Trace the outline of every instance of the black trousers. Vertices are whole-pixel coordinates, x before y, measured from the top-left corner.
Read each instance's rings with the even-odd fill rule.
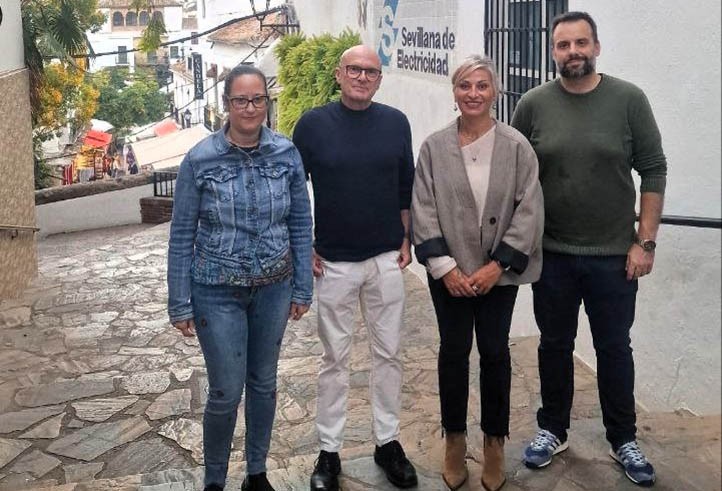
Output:
[[[472,298],[451,296],[441,280],[435,280],[429,276],[429,286],[437,318],[441,340],[438,363],[439,383],[442,426],[446,432],[466,432],[469,386],[469,358],[475,333],[480,359],[480,382],[481,428],[484,433],[494,436],[507,436],[509,432],[509,422],[511,367],[508,340],[513,310],[519,286],[495,286],[488,294]]]
[[[573,357],[580,305],[583,301],[589,321],[597,360],[597,377],[600,400],[607,440],[615,448],[636,438],[636,419],[634,389],[635,372],[629,333],[634,320],[638,282],[626,280],[626,256],[582,256],[558,254],[544,251],[542,276],[539,281],[533,284],[535,317],[541,334],[538,352],[542,405],[537,414],[538,427],[550,431],[562,440],[567,438],[574,391],[574,368]]]

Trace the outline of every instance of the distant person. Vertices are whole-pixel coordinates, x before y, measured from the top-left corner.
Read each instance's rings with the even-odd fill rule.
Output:
[[[539,431],[524,453],[526,467],[541,468],[550,464],[554,455],[566,449],[574,389],[573,357],[580,304],[584,303],[596,352],[598,385],[603,419],[612,457],[623,466],[626,476],[637,485],[652,486],[656,473],[636,442],[635,376],[630,334],[634,319],[638,279],[652,272],[666,181],[667,164],[655,118],[644,92],[630,83],[596,71],[596,59],[601,49],[594,20],[585,12],[567,12],[552,21],[552,55],[561,77],[525,93],[516,108],[511,124],[528,138],[537,153],[546,211],[542,278],[533,286],[535,316],[541,335],[538,352],[542,405],[537,414]],[[635,192],[632,168],[641,176],[639,226],[635,232]]]
[[[469,358],[475,333],[480,362],[481,429],[484,433],[482,487],[488,491],[496,491],[506,483],[504,445],[509,433],[511,371],[509,332],[519,285],[536,281],[541,271],[541,243],[544,211],[536,155],[524,135],[492,117],[492,107],[501,92],[494,63],[491,59],[475,55],[465,60],[452,75],[453,97],[461,115],[446,127],[429,136],[422,145],[416,168],[411,214],[414,246],[418,260],[427,267],[429,287],[438,322],[440,338],[438,367],[441,420],[446,442],[442,478],[450,490],[457,490],[467,481],[466,456],[467,410],[469,395]]]
[[[207,137],[189,151],[181,164],[177,178],[168,254],[168,310],[171,322],[185,336],[198,336],[208,373],[208,400],[204,411],[203,432],[206,491],[221,491],[225,485],[238,408],[245,387],[245,440],[246,476],[241,487],[242,491],[273,491],[266,475],[266,464],[276,406],[277,368],[283,335],[289,318],[297,321],[307,312],[312,300],[313,279],[311,270],[312,222],[304,172],[299,153],[288,139],[263,126],[268,102],[266,78],[258,68],[243,65],[233,69],[225,80],[223,101],[230,118],[223,128]]]
[[[317,427],[321,450],[310,481],[310,490],[338,490],[341,467],[339,452],[342,448],[349,386],[349,357],[353,335],[355,313],[360,298],[371,345],[370,388],[373,420],[372,431],[375,444],[374,460],[384,471],[389,481],[397,487],[406,488],[417,485],[417,474],[399,442],[402,376],[401,346],[404,303],[404,286],[402,271],[410,262],[409,215],[414,168],[410,127],[406,116],[396,109],[371,101],[382,80],[380,59],[372,49],[361,45],[345,50],[334,73],[341,90],[341,100],[309,111],[297,122],[293,138],[303,158],[304,166],[312,181],[315,205],[315,250],[313,268],[318,290],[318,332],[324,349],[318,383]]]
[[[191,120],[192,116],[190,110],[186,109],[183,114],[183,123],[182,127],[185,128],[190,128],[191,126]]]

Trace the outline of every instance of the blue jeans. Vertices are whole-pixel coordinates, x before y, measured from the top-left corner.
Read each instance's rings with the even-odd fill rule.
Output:
[[[192,283],[192,298],[197,335],[202,349],[208,374],[209,387],[203,422],[205,475],[205,485],[216,484],[224,486],[238,409],[245,385],[246,389],[245,414],[246,427],[245,448],[248,475],[266,472],[266,459],[269,447],[276,406],[276,382],[278,359],[289,312],[292,290],[291,279],[259,287],[211,286]]]
[[[638,285],[637,280],[627,281],[625,272],[626,256],[581,256],[560,254],[544,251],[541,279],[533,285],[534,310],[541,337],[538,351],[542,404],[537,414],[538,427],[552,432],[563,441],[567,439],[574,388],[574,374],[573,355],[580,305],[583,300],[588,318],[597,359],[597,376],[600,401],[607,439],[615,448],[624,443],[634,440],[636,436],[636,418],[634,392],[634,365],[630,337],[630,330],[634,321],[636,296]]]

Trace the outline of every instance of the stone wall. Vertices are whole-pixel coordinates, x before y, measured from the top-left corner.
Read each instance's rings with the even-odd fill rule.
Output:
[[[32,149],[32,136],[27,69],[0,72],[0,154],[0,225],[35,227],[33,166]],[[37,274],[37,263],[35,237],[33,231],[0,231],[0,300],[17,296]]]
[[[172,217],[173,203],[173,198],[167,197],[146,197],[140,199],[141,217],[142,223],[153,224],[158,224],[170,221]]]

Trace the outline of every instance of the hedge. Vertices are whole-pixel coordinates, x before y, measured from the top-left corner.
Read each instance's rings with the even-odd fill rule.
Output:
[[[334,71],[343,52],[350,47],[361,44],[360,35],[347,30],[336,37],[328,34],[306,38],[303,34],[292,34],[284,36],[276,48],[276,55],[279,61],[278,80],[283,88],[279,98],[279,107],[278,130],[286,135],[291,136],[296,123],[304,112],[315,107],[340,99],[340,90],[335,80]]]

